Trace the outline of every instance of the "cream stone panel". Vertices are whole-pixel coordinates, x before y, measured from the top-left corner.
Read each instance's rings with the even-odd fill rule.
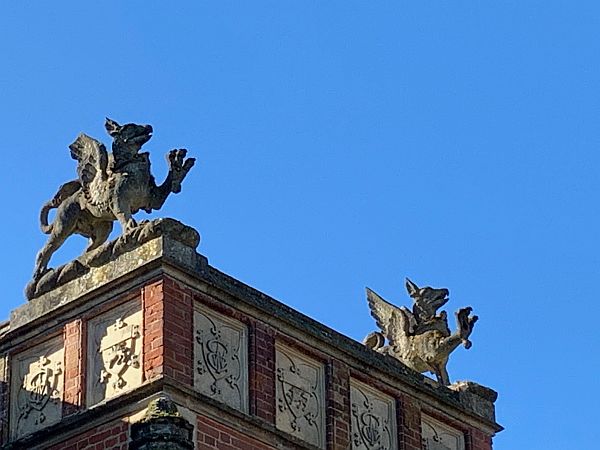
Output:
[[[88,357],[87,402],[89,407],[93,405],[139,386],[143,380],[142,357],[142,328],[143,316],[140,303],[136,301],[119,306],[91,320],[88,325]]]
[[[277,403],[276,416],[276,426],[281,430],[291,434],[317,447],[325,448],[325,414],[324,365],[317,362],[283,345],[276,345],[276,399]]]
[[[11,439],[16,439],[29,434],[56,423],[62,419],[62,404],[64,389],[64,376],[63,372],[64,358],[64,345],[62,337],[58,337],[14,356],[11,361],[10,424],[10,431]]]
[[[352,440],[352,449],[359,450],[397,450],[396,416],[395,400],[391,397],[380,392],[365,384],[351,379],[350,389]]]
[[[422,437],[424,450],[465,450],[464,436],[462,432],[452,428],[434,419],[427,416],[422,416]]]
[[[246,326],[238,321],[230,319],[217,313],[207,311],[198,307],[194,313],[194,328],[195,332],[194,351],[194,385],[195,389],[205,395],[244,412],[248,411],[248,362],[247,354],[248,350],[247,330]]]

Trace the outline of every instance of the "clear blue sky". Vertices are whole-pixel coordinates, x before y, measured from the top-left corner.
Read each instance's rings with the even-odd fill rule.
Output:
[[[596,1],[415,1],[215,1],[164,2],[108,1],[100,2],[5,1],[0,7],[0,116],[2,199],[1,317],[25,301],[22,292],[32,270],[34,257],[46,238],[38,229],[38,208],[76,173],[67,147],[81,130],[108,143],[103,127],[104,117],[154,125],[155,135],[148,144],[157,178],[165,176],[164,154],[171,148],[187,147],[198,160],[179,195],[171,197],[160,215],[175,217],[197,228],[203,237],[200,249],[213,265],[351,337],[360,339],[375,328],[365,301],[365,285],[397,304],[410,304],[402,283],[406,275],[418,283],[450,288],[449,312],[470,304],[479,316],[471,350],[457,349],[449,368],[452,379],[471,379],[499,390],[498,419],[508,429],[496,437],[495,449],[576,450],[597,448],[597,406],[600,401],[599,353],[600,193],[600,4]],[[83,250],[84,241],[74,237],[53,262],[66,262]]]

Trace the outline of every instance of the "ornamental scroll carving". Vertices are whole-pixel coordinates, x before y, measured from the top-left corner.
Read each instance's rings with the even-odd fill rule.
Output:
[[[194,387],[201,393],[243,412],[248,412],[248,402],[247,333],[245,325],[216,313],[197,310],[194,316],[195,339],[194,348],[195,371],[194,380]]]
[[[352,379],[350,394],[351,399],[352,449],[357,450],[393,450],[397,448],[396,441],[396,420],[394,399]]]
[[[458,430],[449,427],[434,419],[424,416],[422,418],[422,438],[424,450],[465,450],[464,438],[463,434]]]
[[[92,405],[138,386],[142,381],[141,353],[142,345],[142,314],[140,306],[136,304],[127,304],[110,311],[90,321],[88,339],[89,351],[88,355],[90,370],[88,380],[88,403]]]
[[[277,346],[276,353],[276,397],[277,401],[276,422],[277,428],[294,435],[311,444],[321,448],[325,447],[324,386],[324,366],[282,346]]]
[[[15,439],[31,433],[60,421],[62,417],[62,407],[64,376],[63,372],[64,350],[62,339],[56,338],[31,350],[18,355],[14,359],[12,365],[11,422],[11,437]]]

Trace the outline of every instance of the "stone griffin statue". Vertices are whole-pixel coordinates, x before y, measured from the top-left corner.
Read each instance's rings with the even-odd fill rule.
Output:
[[[397,307],[389,303],[367,287],[367,298],[371,313],[382,332],[372,332],[362,341],[367,347],[398,359],[409,367],[421,373],[428,371],[435,374],[439,383],[446,386],[450,384],[449,376],[446,367],[450,355],[461,343],[468,349],[472,344],[468,339],[478,318],[470,315],[472,307],[460,308],[456,313],[458,329],[452,335],[449,329],[446,311],[437,314],[437,310],[447,303],[449,293],[448,289],[421,288],[407,278],[406,287],[409,295],[413,298],[414,304],[411,312],[405,307]],[[384,345],[386,337],[390,345]]]
[[[151,173],[149,152],[140,152],[143,145],[151,139],[153,130],[150,125],[125,124],[120,126],[115,120],[107,119],[104,127],[113,140],[112,153],[108,153],[104,145],[92,137],[82,134],[69,146],[71,157],[77,161],[78,179],[63,184],[53,198],[42,207],[40,215],[41,228],[44,233],[49,235],[47,242],[37,255],[33,279],[26,291],[28,298],[34,296],[36,283],[49,271],[48,265],[52,255],[72,234],[80,234],[89,240],[84,255],[96,249],[106,242],[113,228],[113,221],[119,220],[124,235],[139,227],[133,215],[140,210],[147,212],[160,209],[171,192],[176,193],[181,192],[181,183],[195,163],[193,158],[186,158],[186,149],[171,150],[167,156],[169,168],[168,175],[162,184],[157,185]],[[56,209],[54,220],[49,224],[48,217],[51,209]]]

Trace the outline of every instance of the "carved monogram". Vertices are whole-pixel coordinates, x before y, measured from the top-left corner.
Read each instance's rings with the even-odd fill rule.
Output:
[[[57,338],[21,354],[15,356],[12,365],[13,386],[11,396],[11,436],[16,437],[23,436],[60,421],[62,414],[62,402],[64,375],[63,370],[64,351],[62,340]]]
[[[43,423],[47,420],[44,411],[49,402],[57,403],[60,402],[60,395],[58,383],[62,374],[62,363],[58,361],[53,362],[45,356],[41,356],[37,362],[33,363],[30,367],[30,372],[25,375],[20,390],[20,399],[24,400],[20,407],[19,422],[23,420],[27,420],[32,412],[36,412],[33,421],[36,426]]]
[[[382,450],[391,450],[395,448],[395,416],[393,400],[382,394],[376,394],[361,384],[354,382],[351,385],[352,436],[353,440],[353,449]]]
[[[90,406],[134,388],[142,382],[141,354],[143,337],[141,329],[143,319],[140,302],[129,302],[92,319],[88,326],[88,367],[87,402]]]
[[[276,387],[277,405],[277,427],[291,433],[310,443],[319,447],[323,447],[324,422],[323,407],[324,403],[323,386],[323,369],[321,365],[307,360],[289,351],[277,348],[277,383]]]
[[[239,322],[227,319],[215,313],[208,313],[197,311],[195,315],[196,340],[195,351],[196,368],[195,385],[200,392],[242,411],[247,411],[247,343],[245,326]]]
[[[117,318],[114,324],[110,327],[107,335],[102,339],[101,343],[100,352],[102,356],[103,368],[100,373],[100,383],[110,383],[114,390],[122,390],[127,386],[127,382],[123,376],[130,367],[136,368],[140,368],[139,354],[136,353],[136,341],[140,338],[139,325],[128,325],[122,318]]]
[[[453,429],[435,420],[428,417],[422,417],[422,438],[424,450],[464,450],[464,438],[461,432]]]

